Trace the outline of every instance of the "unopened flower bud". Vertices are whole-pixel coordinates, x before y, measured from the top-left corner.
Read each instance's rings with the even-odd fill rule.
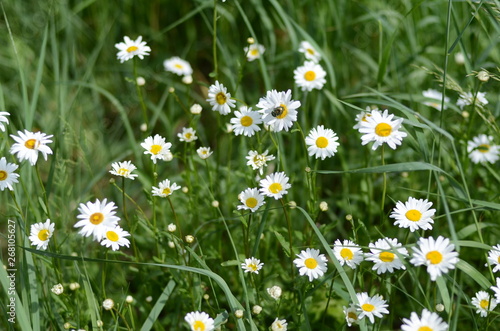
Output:
[[[319,206],[320,210],[324,212],[328,210],[328,203],[324,201],[322,201]]]
[[[185,237],[185,241],[188,243],[193,243],[195,239],[194,236],[190,235],[188,235]]]
[[[262,312],[262,307],[258,305],[254,305],[252,308],[252,310],[253,314],[257,315],[260,314],[261,310]]]
[[[170,223],[167,227],[168,231],[171,232],[175,232],[176,230],[176,225],[172,223]]]
[[[235,314],[235,317],[239,319],[240,318],[242,318],[244,314],[243,310],[236,310],[234,314]]]

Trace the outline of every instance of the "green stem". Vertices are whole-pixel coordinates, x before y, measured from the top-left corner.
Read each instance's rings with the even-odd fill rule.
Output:
[[[291,274],[294,280],[295,276],[295,270],[293,260],[294,254],[293,252],[292,235],[291,221],[289,216],[287,210],[285,203],[283,199],[280,199],[283,209],[287,223],[288,234],[289,238],[289,244],[291,268]]]
[[[133,66],[134,82],[139,99],[140,104],[141,106],[144,124],[148,125],[148,121],[147,110],[144,100],[143,96],[142,91],[137,81],[138,76],[137,73],[137,61],[135,56],[133,59]]]
[[[387,180],[387,176],[386,172],[383,172],[383,189],[382,193],[381,212],[381,221],[382,221],[384,214],[385,199],[386,193]],[[385,165],[384,152],[384,145],[382,145],[381,148],[381,158],[382,166]]]
[[[46,214],[49,219],[51,219],[48,201],[48,198],[46,192],[45,187],[41,178],[38,166],[38,162],[35,167],[37,176],[40,186],[42,189],[43,196],[46,210]]]
[[[214,0],[213,22],[213,46],[212,44],[213,49],[214,69],[214,70],[213,74],[216,81],[218,78],[218,73],[217,52],[217,5],[217,1],[219,0]]]

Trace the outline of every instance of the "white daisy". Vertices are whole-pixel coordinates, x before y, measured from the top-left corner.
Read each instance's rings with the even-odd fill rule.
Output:
[[[284,172],[276,172],[269,175],[264,179],[260,180],[259,184],[261,188],[260,187],[260,192],[266,196],[275,198],[276,200],[281,198],[288,193],[287,189],[291,188],[291,184],[287,183],[289,179]]]
[[[393,120],[394,114],[389,114],[387,109],[382,113],[378,110],[372,110],[369,116],[366,117],[366,122],[362,121],[358,132],[365,134],[361,137],[363,146],[370,142],[374,142],[372,149],[375,150],[384,143],[388,144],[390,148],[395,149],[397,145],[401,145],[402,139],[407,136],[406,132],[399,131],[399,130],[404,119],[398,118]]]
[[[498,276],[496,279],[496,286],[491,286],[490,289],[495,292],[495,297],[498,303],[500,300],[500,279]]]
[[[434,222],[432,218],[437,210],[431,209],[432,203],[425,199],[418,199],[411,197],[409,197],[407,202],[403,203],[398,201],[390,216],[390,217],[395,219],[394,225],[398,225],[402,228],[409,228],[411,232],[413,232],[419,229],[428,230],[432,229],[432,225]]]
[[[437,313],[431,312],[427,309],[423,309],[421,318],[419,318],[416,312],[412,312],[409,319],[403,318],[403,325],[401,325],[401,331],[420,331],[424,330],[431,331],[444,331],[448,330],[448,325]]]
[[[372,269],[377,271],[377,274],[388,272],[392,273],[396,269],[406,269],[400,257],[404,257],[408,256],[408,252],[397,239],[387,238],[380,238],[374,244],[369,242],[370,253],[366,253],[366,260],[374,262]]]
[[[123,230],[119,225],[114,227],[109,227],[104,230],[104,236],[102,242],[101,240],[101,245],[108,247],[111,247],[113,251],[119,250],[120,246],[124,246],[129,247],[130,242],[126,237],[131,235],[127,231]]]
[[[151,50],[150,46],[146,46],[146,42],[142,41],[142,36],[139,36],[136,40],[132,40],[127,36],[124,37],[124,42],[117,43],[115,46],[119,51],[117,54],[117,57],[120,61],[122,63],[131,59],[135,56],[139,57],[142,60],[146,54],[147,56]]]
[[[377,294],[372,297],[368,296],[369,295],[365,292],[361,293],[356,294],[358,300],[357,309],[359,313],[358,318],[361,319],[365,317],[365,316],[369,319],[372,324],[374,323],[374,317],[382,318],[382,314],[389,314],[389,311],[385,308],[389,306],[388,305],[381,295]]]
[[[498,145],[493,145],[493,136],[488,136],[484,134],[480,134],[467,143],[467,149],[469,156],[473,163],[484,163],[488,162],[493,164],[498,161],[500,153],[500,149]]]
[[[251,107],[242,106],[239,111],[234,111],[235,117],[231,118],[230,122],[233,127],[233,131],[235,135],[240,135],[242,134],[249,137],[253,136],[257,132],[261,130],[261,129],[258,125],[262,123],[262,119],[260,113],[253,111]]]
[[[459,260],[458,253],[454,251],[455,246],[451,243],[449,239],[439,236],[436,240],[432,237],[426,238],[420,238],[417,243],[419,247],[412,247],[413,251],[413,256],[410,261],[413,265],[418,266],[422,265],[427,266],[427,271],[430,275],[431,280],[434,281],[444,273],[447,273],[449,269],[454,269],[456,264]]]
[[[466,106],[470,105],[474,102],[476,106],[482,106],[488,104],[488,100],[485,98],[486,92],[478,92],[474,101],[474,96],[471,92],[467,92],[464,94],[460,94],[460,96],[458,100],[457,101],[457,106],[459,106],[461,110],[462,109]]]
[[[485,291],[480,291],[475,294],[475,297],[472,298],[471,302],[473,306],[477,308],[476,313],[481,315],[479,316],[484,317],[485,317],[493,310],[494,310],[497,305],[497,301],[493,298]]]
[[[265,263],[261,263],[260,260],[253,257],[249,258],[247,258],[244,263],[241,263],[241,266],[245,273],[250,272],[248,273],[253,273],[258,274],[264,264]]]
[[[137,169],[136,166],[131,163],[131,161],[126,161],[122,162],[116,162],[112,163],[112,170],[110,170],[110,173],[114,175],[134,180],[138,175],[136,174],[132,174],[133,171]]]
[[[258,192],[260,191],[256,188],[247,188],[247,189],[241,192],[238,197],[242,204],[237,206],[238,210],[242,209],[247,210],[252,210],[250,211],[254,212],[257,210],[265,203],[263,195]]]
[[[185,317],[185,321],[190,325],[191,331],[211,331],[215,329],[214,321],[208,314],[204,312],[200,312],[196,311],[197,312],[192,312],[188,313]]]
[[[51,143],[53,135],[47,135],[43,133],[39,132],[30,132],[24,129],[24,133],[20,131],[17,132],[18,136],[10,135],[16,142],[11,146],[10,153],[14,155],[17,154],[18,161],[28,160],[32,166],[36,164],[38,157],[39,151],[43,156],[46,161],[47,159],[47,155],[52,154],[52,150],[45,144]]]
[[[170,184],[170,180],[166,179],[164,180],[158,184],[158,187],[153,187],[152,190],[152,194],[153,196],[166,197],[170,195],[176,190],[182,188],[175,183]]]
[[[150,154],[152,160],[155,165],[157,160],[161,160],[168,161],[172,160],[173,156],[170,150],[172,144],[164,140],[166,139],[157,134],[154,137],[148,136],[141,145],[145,150],[144,154]]]
[[[336,257],[339,262],[342,266],[345,264],[354,270],[363,260],[363,253],[361,249],[358,245],[353,242],[349,240],[344,240],[342,243],[338,238],[333,245],[333,250]]]
[[[231,99],[231,94],[227,92],[227,88],[222,84],[217,81],[216,80],[215,84],[211,85],[208,91],[208,98],[205,100],[208,101],[212,107],[212,111],[218,111],[222,115],[226,115],[231,112],[231,108],[235,108],[235,100]]]
[[[10,116],[10,114],[8,112],[0,111],[0,130],[5,132],[6,130],[6,126],[5,128],[4,123],[9,124],[9,121],[7,117],[5,116]]]
[[[115,303],[114,302],[111,298],[108,298],[103,301],[102,306],[105,310],[109,310],[113,309]]]
[[[493,267],[492,272],[496,272],[500,271],[500,245],[495,245],[497,246],[493,246],[492,249],[488,252],[488,256],[487,260],[489,264],[494,266],[494,269]]]
[[[293,122],[297,121],[297,108],[301,106],[300,101],[291,100],[291,90],[284,92],[277,92],[275,89],[267,92],[266,96],[259,99],[259,101],[256,106],[262,114],[262,117],[265,124],[269,126],[272,131],[281,131],[283,130],[287,131],[293,126]]]
[[[440,92],[436,90],[432,89],[429,89],[424,91],[423,90],[422,95],[426,98],[431,100],[423,102],[423,104],[441,111],[441,103],[443,99],[443,94]],[[447,109],[446,103],[450,103],[450,98],[445,96],[444,99],[444,109]]]
[[[296,254],[298,258],[296,258],[293,262],[299,270],[299,273],[301,276],[306,275],[309,277],[310,282],[322,276],[327,270],[327,259],[324,254],[320,254],[320,250],[308,248],[306,250],[302,250],[300,254]]]
[[[5,157],[0,158],[0,190],[3,191],[7,188],[12,191],[13,189],[12,183],[13,184],[18,183],[18,180],[19,174],[18,174],[14,172],[18,167],[18,165],[12,163],[8,163]]]
[[[267,149],[264,153],[260,154],[257,151],[251,150],[246,158],[248,161],[247,160],[247,165],[251,166],[253,170],[259,170],[260,175],[264,174],[263,173],[263,169],[267,166],[267,161],[270,161],[275,159],[276,158],[272,155],[267,155],[268,153]]]
[[[193,71],[191,65],[186,61],[176,56],[175,56],[168,59],[167,59],[163,62],[164,68],[167,71],[175,74],[179,76],[188,76],[192,75]]]
[[[201,159],[206,159],[212,155],[213,153],[210,148],[211,147],[199,147],[196,151],[198,155]]]
[[[182,132],[177,134],[178,137],[180,141],[187,142],[191,142],[198,139],[198,138],[196,135],[196,131],[192,128],[184,128],[186,127],[182,128]]]
[[[107,199],[102,200],[96,199],[95,203],[88,202],[86,204],[80,203],[78,210],[80,214],[76,217],[80,220],[73,226],[76,228],[83,228],[78,232],[82,235],[86,237],[93,235],[95,240],[100,241],[105,235],[105,230],[110,227],[115,227],[120,219],[119,217],[115,216],[115,209],[118,207],[112,202],[107,203]]]
[[[358,324],[359,322],[359,313],[356,306],[352,302],[349,307],[343,306],[343,311],[345,315],[346,321],[348,326],[350,327],[354,324]]]
[[[317,52],[317,50],[307,41],[302,41],[300,44],[298,51],[304,54],[306,59],[310,60],[314,62],[318,62],[321,58],[321,54]]]
[[[276,318],[272,324],[271,326],[271,330],[274,331],[287,331],[287,324],[286,319],[281,320],[277,318]]]
[[[248,46],[249,47],[244,47],[244,51],[246,55],[248,61],[253,61],[256,59],[260,58],[263,53],[265,52],[265,48],[264,46],[260,44],[255,43]]]
[[[304,65],[299,67],[294,70],[294,76],[295,84],[300,87],[302,91],[311,91],[315,89],[321,90],[326,82],[326,71],[322,67],[322,66],[312,61],[305,61]]]
[[[308,136],[305,139],[306,145],[310,147],[308,147],[308,152],[310,156],[314,156],[323,160],[327,157],[333,156],[337,151],[337,147],[339,146],[337,134],[333,130],[329,129],[325,129],[323,125],[320,125],[315,128],[311,129]]]
[[[31,242],[31,245],[37,245],[36,249],[41,250],[46,250],[48,246],[50,239],[54,233],[55,227],[55,223],[51,223],[51,219],[47,219],[45,223],[39,222],[41,223],[36,223],[31,225],[29,238]]]

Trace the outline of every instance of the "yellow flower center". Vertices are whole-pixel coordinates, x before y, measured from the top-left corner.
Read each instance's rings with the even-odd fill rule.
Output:
[[[250,54],[253,56],[258,56],[259,54],[259,53],[258,49],[252,49],[251,51],[250,49]]]
[[[379,255],[380,260],[384,262],[392,262],[394,260],[395,256],[395,254],[390,252],[381,252]]]
[[[420,220],[422,216],[422,214],[420,211],[413,209],[409,210],[405,213],[406,218],[411,221],[416,222]]]
[[[49,230],[45,229],[39,231],[38,236],[39,240],[44,241],[48,240],[48,239],[50,235],[50,234]]]
[[[188,132],[189,133],[185,133],[185,135],[184,135],[186,139],[186,140],[190,140],[192,138],[193,134]]]
[[[352,260],[354,256],[353,251],[347,248],[343,248],[340,252],[341,257],[345,260]]]
[[[348,312],[347,315],[348,318],[353,320],[357,320],[357,314],[353,312]]]
[[[161,151],[162,147],[159,145],[152,145],[150,149],[150,152],[155,155],[156,155]]]
[[[366,303],[361,306],[361,307],[364,311],[369,312],[373,311],[375,308],[375,306],[371,304],[367,303]]]
[[[500,256],[498,256],[497,261],[500,265]]]
[[[117,173],[122,176],[126,176],[128,175],[130,171],[128,169],[124,168],[120,168]]]
[[[249,116],[245,116],[243,117],[242,117],[240,121],[242,126],[247,127],[251,126],[253,123],[253,119]]]
[[[221,105],[225,104],[227,99],[226,95],[222,92],[220,92],[216,94],[215,99],[218,104]]]
[[[25,142],[25,147],[29,149],[35,149],[35,146],[37,142],[36,139],[30,139]]]
[[[274,183],[269,186],[269,191],[274,194],[275,194],[279,193],[282,189],[282,185],[279,183]]]
[[[257,199],[256,199],[252,197],[251,197],[247,199],[245,203],[249,208],[254,208],[258,203]]]
[[[104,215],[102,213],[98,212],[93,214],[92,214],[89,219],[90,222],[94,225],[98,225],[104,221]]]
[[[427,326],[423,326],[419,328],[418,331],[433,331],[433,329]]]
[[[308,51],[306,52],[312,55],[316,54],[315,53],[315,51],[313,49],[309,48],[305,50]]]
[[[371,114],[366,114],[362,117],[361,121],[367,122],[367,119],[365,118],[370,117],[371,117]]]
[[[183,66],[180,64],[178,63],[174,65],[175,67],[179,69],[183,69]]]
[[[426,254],[426,259],[430,261],[431,264],[438,264],[442,261],[443,257],[441,253],[437,251],[431,251]]]
[[[390,135],[392,131],[392,127],[389,124],[385,123],[379,123],[375,128],[375,132],[378,136],[385,137],[389,136]]]
[[[318,263],[315,258],[307,258],[304,262],[305,266],[310,269],[315,269],[317,267]]]
[[[249,263],[247,267],[253,271],[257,271],[258,268],[256,264],[252,263]]]
[[[0,181],[6,180],[8,176],[6,171],[2,170],[0,170]]]
[[[486,144],[482,144],[477,147],[477,150],[482,153],[487,153],[489,151],[490,147],[490,145]]]
[[[205,331],[206,327],[205,323],[201,321],[198,320],[194,322],[192,326],[195,331]]]
[[[484,309],[487,309],[489,306],[489,300],[484,300],[484,299],[480,301],[480,307]]]
[[[287,106],[283,105],[285,104],[280,104],[280,108],[281,107],[283,108],[283,112],[280,115],[276,116],[276,118],[281,119],[285,118],[287,116],[288,112]]]
[[[307,81],[313,81],[316,77],[316,73],[313,71],[307,71],[304,75],[304,79]]]
[[[117,233],[113,231],[107,231],[106,234],[107,239],[111,241],[115,242],[119,240],[119,237]]]
[[[162,194],[168,195],[171,194],[171,189],[169,188],[165,188],[162,190]]]
[[[328,145],[328,139],[324,137],[320,137],[318,138],[317,138],[316,142],[316,146],[319,148],[326,148]]]
[[[129,47],[125,50],[129,53],[133,52],[138,50],[138,47],[136,46],[131,46]]]

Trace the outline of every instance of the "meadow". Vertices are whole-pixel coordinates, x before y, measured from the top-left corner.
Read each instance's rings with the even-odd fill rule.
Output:
[[[423,331],[500,329],[500,232],[499,217],[500,101],[500,1],[412,0],[384,1],[362,0],[309,1],[303,0],[73,1],[69,0],[1,1],[0,98],[0,260],[1,307],[0,330],[386,330]]]

